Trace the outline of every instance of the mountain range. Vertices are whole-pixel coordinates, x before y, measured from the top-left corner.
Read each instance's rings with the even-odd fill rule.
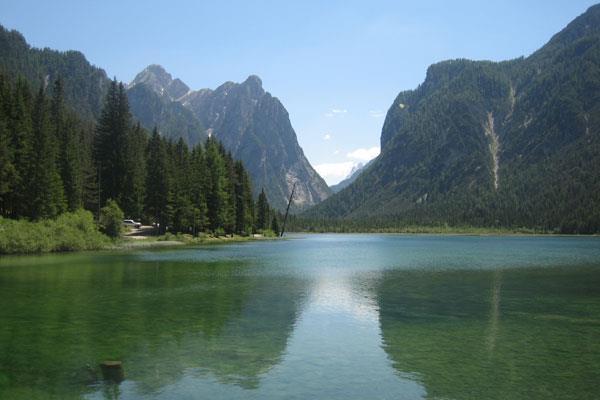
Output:
[[[573,21],[541,48],[529,56],[503,62],[475,61],[460,59],[441,62],[428,68],[425,81],[417,89],[400,92],[387,113],[381,135],[381,154],[352,184],[304,214],[306,218],[363,221],[365,225],[385,226],[426,225],[459,225],[525,227],[564,232],[597,232],[600,228],[600,5],[595,5]]]
[[[205,89],[194,91],[179,79],[174,79],[159,65],[150,65],[136,76],[127,87],[127,93],[133,117],[148,129],[158,128],[160,134],[175,141],[182,137],[190,146],[202,142],[210,135],[214,135],[236,159],[241,159],[249,173],[253,183],[253,190],[256,197],[263,187],[271,205],[280,210],[285,209],[292,187],[296,184],[294,211],[303,210],[327,198],[332,193],[327,185],[309,163],[299,145],[285,108],[278,99],[263,89],[261,79],[252,75],[243,83],[226,82],[215,90]],[[90,64],[80,51],[58,51],[46,48],[42,49],[31,47],[19,32],[7,30],[0,25],[0,71],[11,77],[23,76],[36,87],[44,83],[51,94],[52,85],[47,85],[58,77],[63,79],[64,95],[66,103],[83,118],[93,122],[99,117],[110,82],[109,78],[104,70]]]
[[[160,65],[150,65],[137,75],[128,86],[128,97],[135,116],[147,127],[156,126],[168,137],[182,137],[193,144],[203,140],[207,134],[218,139],[235,158],[242,160],[252,179],[256,196],[264,187],[271,205],[281,210],[286,207],[293,185],[296,184],[294,199],[295,210],[305,209],[322,201],[331,194],[329,187],[308,162],[300,146],[286,110],[279,100],[263,89],[261,78],[252,74],[243,83],[226,82],[214,90],[208,89],[192,90],[179,79],[175,79]],[[182,126],[191,128],[182,131]]]

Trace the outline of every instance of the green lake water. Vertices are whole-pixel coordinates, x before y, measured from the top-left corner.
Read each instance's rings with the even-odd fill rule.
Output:
[[[383,235],[297,235],[289,240],[130,253],[103,253],[0,258],[0,399],[504,399],[600,399],[600,237],[495,237]],[[122,360],[126,379],[119,384],[103,381],[98,365],[105,360]]]

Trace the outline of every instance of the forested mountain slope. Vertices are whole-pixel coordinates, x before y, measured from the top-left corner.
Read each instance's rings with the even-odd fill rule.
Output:
[[[437,225],[441,224],[514,227],[522,226],[567,232],[596,232],[600,230],[600,6],[594,6],[553,37],[545,46],[528,57],[504,62],[455,60],[438,63],[428,69],[425,81],[417,89],[401,92],[388,111],[381,135],[381,155],[352,185],[306,213],[306,217],[315,221],[327,218],[362,221],[367,225],[397,226],[411,224]]]

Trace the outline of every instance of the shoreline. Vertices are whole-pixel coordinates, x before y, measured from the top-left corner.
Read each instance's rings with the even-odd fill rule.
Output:
[[[354,231],[350,232],[322,231],[288,231],[285,237],[256,235],[250,236],[211,236],[193,237],[189,235],[174,235],[170,234],[159,236],[133,237],[126,235],[115,241],[104,244],[97,248],[56,251],[44,251],[1,254],[4,256],[33,256],[38,255],[87,253],[92,252],[126,252],[142,250],[171,249],[198,246],[214,246],[270,240],[279,240],[301,235],[394,235],[417,236],[438,236],[501,237],[581,237],[600,237],[600,234],[570,234],[546,232],[523,232],[513,231],[476,229],[472,230],[431,230],[379,231]]]
[[[383,232],[361,231],[338,232],[334,231],[321,231],[317,232],[303,231],[297,231],[295,232],[289,232],[289,234],[300,235],[317,235],[324,234],[347,235],[389,235],[424,236],[428,235],[441,236],[472,236],[476,237],[495,236],[502,237],[506,236],[521,237],[600,237],[600,234],[575,234],[553,233],[544,233],[538,232],[534,233],[516,232],[496,232],[492,231],[488,232],[457,232],[435,231],[425,231],[421,232],[407,231],[387,231]]]
[[[148,249],[171,248],[211,245],[220,245],[267,240],[276,240],[280,237],[261,236],[220,236],[216,237],[212,236],[194,237],[187,235],[170,235],[174,238],[167,237],[163,236],[149,236],[145,238],[128,238],[126,235],[117,242],[97,251],[126,251]]]

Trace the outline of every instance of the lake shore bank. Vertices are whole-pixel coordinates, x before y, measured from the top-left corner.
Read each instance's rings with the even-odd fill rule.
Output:
[[[177,235],[169,234],[158,236],[148,236],[142,239],[138,238],[134,239],[126,235],[104,248],[99,250],[114,250],[123,251],[143,249],[150,249],[174,247],[184,247],[206,245],[222,245],[254,241],[267,240],[275,240],[279,238],[275,236],[267,236],[260,234],[245,236],[234,235],[220,236],[205,235],[195,237],[191,235],[186,235],[179,234]]]

